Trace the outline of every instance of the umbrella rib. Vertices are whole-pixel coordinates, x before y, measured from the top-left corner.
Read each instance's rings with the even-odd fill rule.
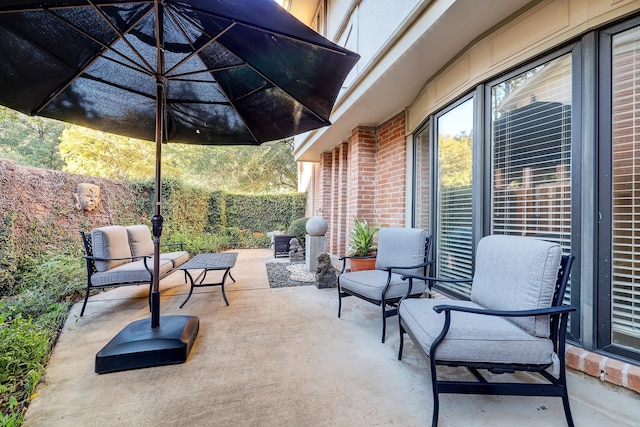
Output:
[[[206,35],[210,39],[200,47],[201,48],[196,49],[185,30],[181,24],[174,16],[172,13],[168,13],[169,17],[179,30],[188,42],[191,47],[192,52],[176,64],[172,66],[169,70],[166,70],[165,75],[169,75],[172,71],[176,69],[196,55],[201,51],[212,43],[216,41],[219,37],[231,29],[235,24],[233,22],[225,28],[215,36],[212,36],[204,31],[204,29],[191,20],[193,25],[197,27],[203,35]],[[169,7],[168,9],[172,12],[174,11]]]
[[[313,47],[324,47],[311,43],[280,33],[265,29],[255,25],[251,25],[226,17],[223,15],[206,12],[195,8],[193,10],[206,16],[215,17],[220,17],[232,21],[233,24],[237,24],[260,30],[272,34],[278,35],[293,40],[298,41]],[[281,88],[268,77],[234,52],[234,55],[243,61],[243,63],[238,65],[239,66],[243,65],[248,67],[264,79],[274,87]],[[290,93],[285,91],[290,96],[314,116],[323,123],[330,124],[329,120],[321,116],[299,99]],[[264,88],[264,85],[236,99],[241,99]],[[230,25],[222,32],[216,36],[215,40],[227,31],[234,26]],[[192,23],[204,33],[212,37],[211,43],[214,39],[212,36],[205,32],[203,28],[195,23]],[[325,48],[327,50],[346,56],[345,52],[341,52],[334,49]],[[209,70],[213,74],[217,71],[223,71],[222,70]],[[225,43],[219,42],[223,45]],[[234,106],[233,101],[230,100]]]
[[[74,4],[72,5],[67,4],[65,5],[54,5],[48,6],[40,5],[31,7],[15,8],[0,8],[0,14],[13,13],[19,13],[32,12],[46,10],[52,10],[75,9],[80,6]],[[101,3],[101,6],[120,6],[123,4],[120,2],[115,2],[111,3]],[[149,0],[141,0],[137,1],[129,1],[128,4],[145,4],[149,3]]]
[[[90,40],[101,46],[106,50],[111,51],[131,63],[129,64],[118,61],[113,58],[108,58],[98,54],[98,56],[135,70],[137,70],[146,74],[151,75],[153,74],[149,71],[151,68],[149,64],[145,62],[149,69],[147,69],[132,61],[125,55],[117,50],[97,39],[90,34],[64,18],[48,10],[46,11],[50,13],[55,17],[63,22]],[[112,27],[116,33],[120,38],[124,37]],[[134,25],[134,26],[141,21],[139,19]],[[103,20],[104,16],[102,16]]]
[[[227,27],[215,37],[205,32],[203,27],[192,21],[192,24],[198,28],[202,33],[208,35],[211,39],[203,48],[217,39],[223,34],[229,30],[235,25],[238,24],[270,33],[271,34],[281,35],[286,38],[298,41],[310,46],[319,47],[323,47],[307,42],[279,33],[269,30],[264,29],[258,26],[245,24],[219,14],[208,13],[193,7],[193,11],[200,13],[206,16],[215,17],[220,17],[228,20],[233,23]],[[315,117],[323,123],[330,124],[328,120],[318,114],[311,108],[310,108],[303,102],[289,92],[285,92],[294,99]],[[268,82],[275,87],[280,87],[260,71],[254,67],[245,60],[234,53],[240,59],[244,62],[236,66],[244,66],[248,67]],[[264,89],[264,85],[236,99],[238,100]],[[347,55],[334,49],[330,49],[326,48],[326,50],[336,52],[345,56]],[[223,69],[218,70],[209,70],[212,74],[216,71],[222,71]],[[183,31],[181,26],[176,21],[176,25]],[[249,128],[248,123],[243,120],[248,130]],[[225,94],[234,107],[233,101]],[[171,68],[173,70],[178,66],[177,65]],[[183,34],[189,40],[184,31]],[[181,63],[188,59],[186,57]],[[225,44],[221,42],[222,46]]]
[[[222,18],[243,26],[260,30],[261,31],[279,36],[298,42],[317,48],[336,53],[344,56],[348,56],[344,51],[326,46],[319,45],[291,35],[269,29],[234,18],[218,13],[209,12],[198,8],[193,7],[190,9],[197,13],[207,16],[217,18]]]
[[[154,69],[138,51],[128,40],[124,35],[127,34],[137,25],[151,13],[153,12],[153,8],[151,6],[145,13],[144,12],[136,22],[132,23],[125,32],[121,32],[118,28],[114,26],[102,10],[95,5],[93,0],[86,0],[101,17],[106,24],[120,37],[115,40],[122,40],[143,63],[143,64],[147,66],[150,71]],[[105,48],[129,60],[126,56],[114,49],[110,46],[106,46]]]
[[[251,25],[226,17],[223,15],[206,12],[193,7],[192,11],[211,17],[218,17],[228,20],[232,23],[214,37],[207,33],[201,25],[189,18],[193,25],[203,33],[211,38],[205,45],[198,50],[199,51],[211,43],[218,40],[219,37],[231,29],[237,24],[260,30],[272,34],[279,35],[289,39],[298,41],[310,46],[318,47],[322,47],[284,34],[265,29],[255,25]],[[274,87],[280,87],[264,74],[235,53],[233,54],[244,62],[236,66],[246,66],[259,75]],[[285,91],[290,96],[314,116],[323,123],[330,124],[329,120],[321,116],[295,96],[290,93]],[[264,89],[264,85],[234,100],[238,100]],[[194,52],[174,66],[170,69],[173,70],[179,65],[197,53],[198,52]],[[174,21],[187,40],[191,42],[179,22]],[[326,50],[341,54],[346,57],[346,54],[337,50],[325,48]],[[217,71],[222,71],[223,69],[218,70],[207,70],[213,74]],[[225,94],[230,101],[231,105],[235,106],[229,97]],[[246,120],[245,125],[249,128]],[[219,42],[223,45],[225,43]],[[166,74],[169,74],[169,70]]]
[[[83,67],[80,68],[77,72],[55,91],[48,96],[40,105],[35,108],[35,114],[39,114],[73,83],[78,76],[80,76],[100,58],[110,59],[98,54]],[[51,8],[40,8],[36,10],[43,10],[66,25],[77,31],[85,37],[101,46],[105,49],[110,50],[128,60],[126,56],[96,39],[86,32],[62,17],[53,12]],[[128,44],[121,32],[117,30],[91,0],[87,0],[88,3],[100,16],[116,33],[122,39]],[[137,68],[129,66],[130,68],[150,74],[147,70]],[[144,14],[141,18],[132,25],[134,26],[142,20],[146,14]],[[135,48],[130,46],[133,51],[139,55]],[[142,57],[141,59],[150,67]]]

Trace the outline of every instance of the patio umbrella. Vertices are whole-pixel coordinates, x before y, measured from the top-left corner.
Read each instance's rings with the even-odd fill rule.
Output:
[[[0,104],[27,114],[52,118],[112,133],[156,142],[156,173],[154,215],[152,220],[155,250],[154,269],[159,271],[159,251],[162,222],[160,205],[161,147],[164,142],[219,145],[257,144],[294,135],[330,124],[329,116],[344,80],[360,56],[327,40],[304,25],[271,0],[1,0],[0,12]],[[189,316],[166,316],[160,321],[158,275],[153,275],[150,332],[139,332],[140,325],[122,331],[113,341],[121,348],[128,342],[142,340],[147,347],[151,341],[173,341],[176,336],[193,335],[185,345],[187,354],[198,329],[198,320]],[[154,348],[150,353],[164,355],[150,357],[149,366],[185,361],[166,356],[170,350]],[[140,359],[140,355],[126,351],[115,356],[124,370],[128,359]]]

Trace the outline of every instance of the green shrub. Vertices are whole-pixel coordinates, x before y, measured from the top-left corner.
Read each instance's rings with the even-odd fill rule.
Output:
[[[16,213],[4,213],[0,219],[0,296],[12,295],[15,291],[17,287],[17,281],[15,275],[18,269],[19,259],[16,246],[14,230],[14,226],[17,215]]]
[[[0,402],[2,402],[2,418],[0,418],[0,425],[7,426],[16,426],[21,425],[27,403],[41,378],[49,356],[54,334],[54,330],[47,328],[30,318],[25,318],[20,314],[10,315],[12,311],[5,309],[4,304],[0,302]]]
[[[299,218],[293,221],[290,225],[288,229],[288,234],[291,235],[296,236],[300,244],[303,248],[305,247],[306,227],[307,221],[308,223],[309,218],[303,218]]]

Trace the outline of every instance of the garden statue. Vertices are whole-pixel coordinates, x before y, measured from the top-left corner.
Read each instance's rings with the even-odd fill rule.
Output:
[[[289,244],[289,257],[290,261],[294,262],[295,261],[302,261],[303,259],[303,250],[299,243],[298,239],[294,237],[294,238],[290,239]]]
[[[94,184],[88,183],[79,183],[76,190],[76,193],[74,193],[74,199],[76,203],[76,209],[85,211],[90,212],[98,208],[101,199],[100,196],[100,187]]]
[[[337,271],[333,265],[330,257],[328,253],[322,253],[318,258],[318,264],[316,272],[316,279],[317,283],[316,285],[319,289],[337,287]]]

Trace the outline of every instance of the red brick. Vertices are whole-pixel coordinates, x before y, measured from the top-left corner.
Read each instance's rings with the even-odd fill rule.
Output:
[[[625,385],[622,372],[625,367],[625,363],[615,359],[608,359],[605,366],[605,373],[604,377],[605,381],[618,385]]]
[[[588,374],[597,378],[600,378],[601,374],[600,364],[602,360],[602,356],[595,353],[588,353],[584,359],[584,372]]]
[[[565,353],[565,358],[567,366],[573,369],[580,370],[580,361],[581,355],[585,353],[585,352],[582,348],[573,346],[568,346]]]
[[[630,365],[628,369],[627,375],[628,383],[628,388],[636,392],[640,393],[640,367],[636,365]]]

